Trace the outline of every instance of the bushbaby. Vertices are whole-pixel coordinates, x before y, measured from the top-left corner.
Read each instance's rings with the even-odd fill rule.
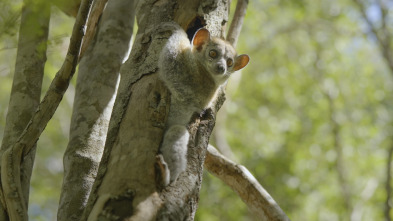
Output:
[[[225,40],[211,36],[208,30],[204,28],[198,30],[190,43],[187,35],[182,28],[178,27],[168,40],[160,55],[158,67],[159,67],[159,75],[171,93],[171,104],[167,122],[166,129],[160,151],[166,164],[163,180],[165,186],[176,180],[180,173],[185,170],[187,162],[187,146],[189,139],[189,133],[186,127],[195,112],[200,113],[208,107],[216,95],[220,87],[225,84],[227,80],[233,72],[241,69],[247,65],[249,61],[249,56],[244,54],[237,56],[234,48]]]

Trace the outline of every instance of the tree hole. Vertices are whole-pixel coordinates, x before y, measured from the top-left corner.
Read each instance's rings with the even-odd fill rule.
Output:
[[[198,29],[203,28],[206,24],[205,20],[201,17],[196,17],[187,27],[187,28],[186,32],[190,41],[191,41],[195,33]]]

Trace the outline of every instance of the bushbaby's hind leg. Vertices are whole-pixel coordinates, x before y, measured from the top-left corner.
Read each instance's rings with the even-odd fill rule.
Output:
[[[176,180],[180,173],[184,171],[186,167],[187,161],[186,155],[187,153],[187,147],[189,139],[189,134],[186,127],[181,125],[174,125],[169,127],[165,133],[163,142],[161,147],[161,151],[165,161],[167,163],[170,173],[170,183]]]

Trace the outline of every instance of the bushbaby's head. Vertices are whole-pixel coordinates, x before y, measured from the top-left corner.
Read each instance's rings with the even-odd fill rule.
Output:
[[[209,31],[203,28],[197,31],[194,36],[192,42],[193,47],[192,49],[198,63],[204,67],[206,71],[210,73],[217,83],[222,83],[227,80],[230,74],[245,67],[249,61],[249,55],[244,54],[237,56],[235,49],[226,41],[219,38],[211,37]]]

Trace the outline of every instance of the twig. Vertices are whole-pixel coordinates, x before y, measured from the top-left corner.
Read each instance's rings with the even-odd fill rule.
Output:
[[[243,23],[247,8],[248,4],[248,0],[238,0],[237,3],[235,13],[230,26],[228,34],[226,39],[231,43],[233,47],[236,47],[237,42],[240,34]]]
[[[210,173],[222,180],[226,184],[232,188],[240,197],[257,217],[258,220],[265,220],[274,221],[283,220],[287,221],[289,219],[279,206],[269,194],[258,182],[252,174],[243,166],[235,163],[229,160],[219,153],[213,146],[209,145],[207,149],[206,159],[204,165]]]
[[[91,6],[92,0],[83,0],[74,25],[69,47],[65,60],[61,68],[53,80],[43,100],[38,107],[31,120],[15,144],[3,153],[1,165],[1,183],[4,191],[4,195],[10,220],[28,220],[26,203],[22,193],[20,178],[20,165],[23,157],[31,150],[54,113],[58,106],[64,94],[75,71],[82,39],[84,35],[84,28]]]

